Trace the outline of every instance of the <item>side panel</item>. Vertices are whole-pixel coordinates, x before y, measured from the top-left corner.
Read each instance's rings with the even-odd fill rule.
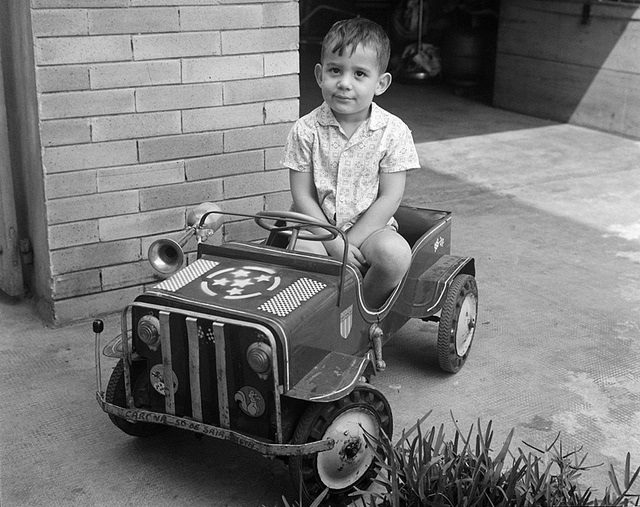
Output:
[[[401,296],[391,310],[409,318],[423,318],[435,314],[440,310],[444,296],[448,287],[455,276],[461,272],[475,275],[475,261],[471,258],[443,255],[430,267],[426,271],[416,278],[411,280],[411,284],[406,286]]]
[[[330,353],[334,353],[347,356],[364,356],[369,348],[368,325],[364,320],[358,308],[356,293],[357,283],[350,271],[346,278],[341,307],[336,306],[336,299],[332,297],[321,299],[313,300],[313,306],[304,309],[304,317],[291,326],[287,328],[287,339],[290,349],[289,371],[290,375],[290,386],[294,386],[304,377],[321,363]],[[342,374],[335,374],[334,383],[336,387],[342,382]]]

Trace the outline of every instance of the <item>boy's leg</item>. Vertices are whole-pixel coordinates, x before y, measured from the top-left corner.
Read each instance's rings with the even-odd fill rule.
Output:
[[[369,268],[364,277],[363,290],[366,304],[372,308],[379,308],[386,300],[390,294],[401,281],[411,264],[411,248],[404,238],[391,227],[385,227],[369,236],[361,245],[360,250],[369,263]]]

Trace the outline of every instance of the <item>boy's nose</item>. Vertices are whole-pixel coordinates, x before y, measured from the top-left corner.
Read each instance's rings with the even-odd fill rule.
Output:
[[[349,77],[347,76],[342,76],[338,84],[339,87],[345,89],[350,89],[351,87],[351,81]]]

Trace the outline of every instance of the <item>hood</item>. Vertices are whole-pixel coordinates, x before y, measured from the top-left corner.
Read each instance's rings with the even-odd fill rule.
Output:
[[[164,296],[198,306],[222,308],[231,313],[248,313],[256,317],[274,319],[284,323],[289,320],[300,320],[308,312],[313,312],[319,300],[326,301],[330,297],[333,302],[337,301],[338,277],[321,273],[303,271],[286,266],[263,263],[258,261],[226,257],[207,256],[199,259],[150,289],[146,292]]]

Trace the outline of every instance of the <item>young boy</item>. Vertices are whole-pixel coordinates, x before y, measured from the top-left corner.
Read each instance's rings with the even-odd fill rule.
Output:
[[[378,24],[361,17],[337,22],[324,37],[321,53],[321,63],[315,65],[315,77],[322,91],[323,104],[296,122],[287,139],[283,164],[290,169],[290,184],[293,201],[293,210],[335,225],[345,231],[348,239],[348,261],[364,274],[363,287],[366,305],[370,308],[379,308],[402,279],[410,264],[411,254],[409,245],[396,231],[396,223],[393,216],[402,199],[407,170],[419,167],[418,156],[408,127],[399,119],[373,103],[373,98],[385,92],[391,84],[391,75],[386,71],[390,53],[389,38]],[[321,242],[299,241],[297,249],[341,258],[344,250],[342,238]]]

